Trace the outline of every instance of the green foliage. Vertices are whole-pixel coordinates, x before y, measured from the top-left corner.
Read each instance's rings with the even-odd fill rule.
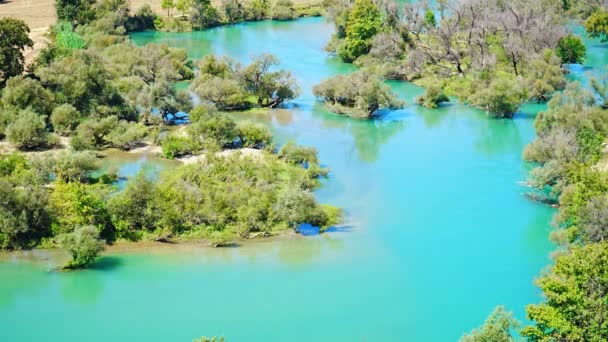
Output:
[[[425,19],[425,24],[430,27],[435,27],[437,24],[435,16],[435,13],[431,10],[430,9],[425,12],[424,21]]]
[[[166,9],[167,11],[167,16],[170,16],[170,10],[174,8],[175,6],[174,0],[161,0],[161,8]]]
[[[108,147],[108,142],[107,138],[113,130],[117,127],[119,122],[118,118],[114,116],[110,116],[99,120],[90,119],[80,124],[77,128],[76,135],[72,137],[70,143],[73,148],[77,150],[88,149],[93,149],[103,147]]]
[[[483,325],[479,328],[474,330],[469,334],[462,336],[460,340],[462,342],[515,342],[516,340],[511,334],[512,331],[519,328],[520,324],[513,316],[511,312],[507,312],[503,306],[497,306],[488,317]]]
[[[42,237],[48,235],[50,220],[50,216],[47,209],[47,191],[39,185],[27,184],[16,186],[11,183],[11,179],[5,174],[7,170],[8,164],[20,164],[24,161],[19,162],[13,157],[11,161],[5,158],[0,163],[0,167],[3,171],[4,175],[0,179],[0,248],[5,249],[15,249],[19,248],[30,247]]]
[[[246,237],[253,232],[269,233],[277,229],[284,229],[290,225],[294,226],[304,222],[319,224],[328,222],[328,218],[324,211],[307,192],[318,183],[313,179],[317,176],[303,168],[285,163],[272,154],[264,153],[259,156],[251,157],[237,155],[216,157],[211,154],[207,155],[204,162],[186,165],[162,174],[154,199],[158,214],[157,229],[176,233],[200,230],[207,237],[212,237],[223,243],[231,239],[233,233],[238,237]],[[285,191],[284,198],[279,204],[278,194]],[[304,209],[303,213],[296,213],[300,209]],[[213,232],[226,232],[221,234]],[[290,202],[293,197],[295,202]]]
[[[111,146],[125,150],[131,149],[141,144],[143,140],[147,135],[147,128],[144,126],[138,123],[129,122],[121,119],[116,126],[109,133],[106,138]]]
[[[526,92],[522,84],[515,77],[501,77],[492,81],[487,88],[482,89],[469,98],[471,104],[484,110],[494,117],[501,118],[511,118],[526,98]]]
[[[30,109],[26,109],[18,112],[17,119],[6,127],[6,136],[8,140],[18,148],[22,150],[29,150],[47,146],[49,142],[49,136],[44,119],[44,118],[39,115]]]
[[[287,162],[292,164],[306,166],[311,165],[318,164],[317,152],[314,148],[310,147],[300,146],[290,141],[285,144],[280,150],[278,154],[279,157]]]
[[[171,136],[165,138],[161,141],[161,145],[162,153],[166,158],[172,159],[193,153],[199,151],[200,147],[193,143],[189,138],[185,137]]]
[[[76,25],[86,24],[87,23],[94,19],[95,15],[93,8],[93,4],[95,3],[95,0],[57,0],[55,4],[56,11],[58,20],[64,20],[73,24]]]
[[[230,23],[235,22],[241,21],[245,18],[245,14],[242,4],[237,0],[222,0],[221,7],[225,21]]]
[[[583,63],[586,53],[586,48],[580,37],[576,35],[569,34],[559,39],[556,49],[556,53],[560,58],[563,63]]]
[[[129,17],[125,25],[126,30],[130,32],[150,30],[155,28],[154,22],[158,18],[154,12],[151,8],[149,4],[143,4],[133,16]]]
[[[382,80],[376,76],[367,72],[360,71],[347,75],[338,75],[332,78],[328,79],[313,87],[313,92],[316,97],[324,101],[330,110],[339,114],[345,114],[353,117],[362,118],[369,118],[375,115],[377,110],[385,108],[392,109],[403,108],[404,102],[398,98]]]
[[[152,202],[155,192],[155,185],[142,171],[129,181],[124,191],[121,192],[111,198],[108,204],[108,210],[112,218],[112,221],[117,231],[117,237],[126,238],[132,240],[136,240],[140,238],[143,231],[150,230],[154,230],[155,214]]]
[[[60,242],[63,248],[65,248],[71,256],[71,259],[62,267],[65,269],[74,269],[86,267],[96,259],[104,248],[104,242],[99,239],[99,231],[93,226],[82,226],[77,228],[72,233],[65,234],[60,237]]]
[[[12,108],[21,110],[29,108],[42,115],[50,115],[54,104],[53,94],[42,86],[40,82],[34,79],[21,76],[17,76],[10,79],[6,82],[6,86],[2,91],[1,102],[6,109]]]
[[[344,62],[351,62],[355,60],[360,56],[368,53],[371,47],[371,39],[382,29],[382,16],[376,4],[371,0],[355,0],[353,7],[349,12],[347,21],[346,21],[344,42],[339,45],[338,50],[338,55]]]
[[[65,182],[82,182],[88,180],[90,172],[97,169],[96,157],[91,151],[74,151],[66,149],[60,151],[43,153],[32,157],[31,161],[32,167],[36,169],[42,178],[49,181],[55,179]]]
[[[245,121],[238,124],[237,128],[241,146],[248,148],[258,148],[258,149],[267,147],[272,144],[272,135],[270,131],[266,126],[259,124]]]
[[[218,12],[212,5],[210,0],[193,0],[192,11],[190,18],[192,25],[193,29],[202,29],[210,27],[217,26],[220,22],[220,16]]]
[[[293,2],[290,0],[276,0],[274,4],[271,9],[271,19],[278,20],[292,20],[300,16],[294,9],[293,6]]]
[[[187,131],[190,140],[197,143],[197,145],[208,146],[216,144],[221,148],[227,148],[232,147],[237,143],[238,135],[235,122],[230,119],[220,115],[213,115],[206,119],[202,119],[188,126]]]
[[[88,184],[76,182],[64,183],[66,182],[55,182],[54,187],[49,199],[49,209],[53,216],[52,230],[55,235],[72,232],[79,226],[93,225],[107,238],[112,237],[113,232],[110,217],[106,205],[107,199],[111,189],[107,185],[99,184]]]
[[[608,332],[605,326],[607,308],[606,295],[608,288],[608,246],[606,242],[581,246],[576,246],[556,258],[554,266],[536,282],[543,292],[545,297],[545,302],[528,306],[526,310],[528,317],[534,324],[523,329],[521,334],[531,341],[602,341],[608,339]]]
[[[427,87],[423,96],[417,97],[415,101],[419,104],[425,107],[433,109],[438,107],[440,103],[449,102],[449,99],[442,90],[442,88],[438,85],[434,84]]]
[[[81,115],[76,108],[71,105],[66,103],[55,108],[52,112],[50,119],[52,125],[55,132],[64,135],[71,133],[78,125],[81,119]]]
[[[33,46],[33,42],[28,36],[30,31],[29,27],[23,21],[8,17],[0,19],[0,89],[3,87],[5,82],[10,78],[21,74],[24,69],[24,58],[23,53],[24,48]]]
[[[192,83],[190,89],[203,100],[211,103],[221,110],[235,110],[253,107],[274,107],[297,97],[299,93],[299,89],[291,73],[281,70],[271,72],[271,68],[279,64],[278,59],[272,55],[264,54],[253,59],[252,63],[244,67],[228,58],[220,59],[211,55],[202,59],[199,64],[200,73]]]
[[[587,18],[584,24],[586,31],[590,37],[599,38],[604,42],[608,41],[608,11],[601,10],[603,11],[597,11]]]

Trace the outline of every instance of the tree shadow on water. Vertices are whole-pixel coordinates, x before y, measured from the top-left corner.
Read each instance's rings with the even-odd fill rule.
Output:
[[[124,261],[120,258],[116,256],[102,256],[97,260],[89,266],[89,269],[99,271],[111,271],[116,269],[124,264]]]

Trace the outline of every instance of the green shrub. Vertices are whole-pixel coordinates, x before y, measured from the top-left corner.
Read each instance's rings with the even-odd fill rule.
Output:
[[[198,147],[188,138],[184,137],[168,136],[161,141],[161,146],[163,155],[167,158],[172,159],[186,155],[191,154],[198,151]]]
[[[93,226],[82,226],[74,230],[74,232],[61,236],[60,241],[61,245],[69,252],[71,259],[62,267],[66,269],[74,269],[86,267],[88,265],[96,259],[104,248],[104,242],[99,239],[99,231]]]
[[[249,148],[263,148],[272,145],[272,135],[269,129],[264,125],[251,122],[243,122],[238,124],[238,135],[242,146]]]
[[[9,125],[6,129],[6,134],[8,141],[14,144],[18,148],[24,150],[28,150],[48,146],[48,133],[45,122],[43,117],[29,109],[19,111],[19,113],[14,122]]]
[[[80,121],[81,115],[76,109],[76,108],[69,104],[63,104],[63,105],[56,107],[53,111],[50,119],[54,129],[54,131],[60,134],[65,135],[73,131],[78,125]]]

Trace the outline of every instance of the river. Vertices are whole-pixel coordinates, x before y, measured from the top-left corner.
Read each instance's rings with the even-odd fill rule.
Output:
[[[521,161],[523,147],[534,138],[533,119],[543,105],[528,104],[511,120],[492,120],[484,113],[456,103],[432,111],[413,104],[413,99],[423,91],[410,83],[389,82],[408,106],[369,122],[329,114],[312,98],[311,86],[330,76],[355,70],[323,52],[333,28],[320,17],[287,22],[246,23],[191,33],[138,33],[131,36],[137,44],[162,43],[187,49],[193,59],[211,53],[230,56],[246,63],[252,55],[271,52],[281,59],[281,67],[294,72],[303,93],[288,109],[274,111],[269,115],[252,118],[270,125],[280,143],[290,140],[319,149],[320,161],[332,170],[316,194],[320,201],[345,208],[346,223],[321,236],[290,236],[280,239],[245,243],[238,248],[214,249],[196,245],[130,248],[108,253],[90,270],[66,273],[52,271],[64,256],[59,252],[36,251],[2,254],[0,265],[0,341],[189,341],[198,336],[224,336],[229,341],[453,341],[480,324],[496,305],[503,304],[524,321],[526,304],[540,301],[540,292],[532,281],[550,261],[549,253],[554,247],[548,240],[553,209],[525,199],[521,184],[530,168]],[[571,77],[584,79],[588,68],[607,63],[604,45],[587,40],[590,67],[574,67]],[[126,163],[152,162],[144,156]],[[128,175],[138,168],[127,167]]]

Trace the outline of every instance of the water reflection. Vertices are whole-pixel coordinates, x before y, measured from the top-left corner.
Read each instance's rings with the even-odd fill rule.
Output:
[[[358,120],[334,114],[330,112],[320,103],[316,103],[313,108],[312,113],[312,117],[320,119],[321,126],[327,129],[336,129],[350,136],[353,140],[352,148],[359,160],[368,163],[376,161],[383,146],[406,127],[405,122],[399,118],[395,117],[389,117],[372,120]],[[405,111],[400,114],[405,115]]]

